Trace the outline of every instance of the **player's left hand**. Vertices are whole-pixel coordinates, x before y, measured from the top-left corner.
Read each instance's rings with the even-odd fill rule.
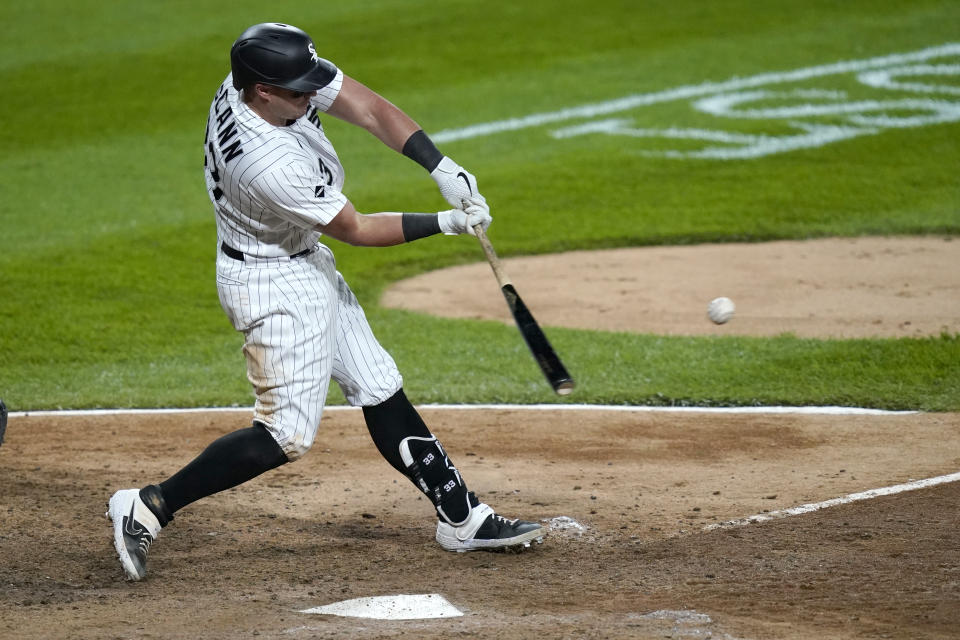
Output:
[[[473,198],[465,201],[466,208],[439,212],[438,216],[441,229],[446,235],[456,235],[466,233],[470,235],[476,235],[474,227],[480,225],[483,230],[487,230],[492,222],[489,207],[484,200]]]
[[[464,210],[472,201],[479,200],[485,203],[485,198],[480,194],[475,177],[465,169],[450,158],[445,156],[430,175],[436,182],[442,195],[451,206]]]

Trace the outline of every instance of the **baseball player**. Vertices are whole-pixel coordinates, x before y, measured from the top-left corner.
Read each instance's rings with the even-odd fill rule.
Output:
[[[405,395],[395,362],[377,341],[354,294],[337,270],[331,250],[317,240],[323,234],[356,246],[389,246],[437,234],[473,234],[473,226],[489,227],[492,216],[473,175],[439,151],[419,126],[404,112],[318,55],[306,32],[285,24],[263,23],[245,30],[231,48],[231,73],[217,90],[210,108],[204,144],[206,185],[215,211],[218,236],[216,275],[220,302],[235,329],[243,333],[248,376],[256,396],[252,426],[221,436],[171,478],[142,488],[119,490],[109,500],[107,516],[113,521],[114,543],[125,574],[134,581],[145,577],[148,548],[179,509],[209,495],[231,488],[304,455],[315,441],[330,379],[336,380],[351,405],[360,407],[375,445],[386,460],[432,500],[438,519],[435,540],[445,549],[457,552],[527,545],[542,540],[546,530],[537,523],[503,518],[469,491],[458,470]],[[385,144],[425,167],[452,208],[438,213],[358,213],[344,192],[344,169],[319,120],[324,113],[366,129]]]

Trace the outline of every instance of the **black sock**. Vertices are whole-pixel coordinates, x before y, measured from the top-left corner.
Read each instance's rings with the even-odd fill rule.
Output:
[[[157,517],[162,521],[172,519],[173,513],[199,499],[241,484],[288,461],[287,456],[264,426],[255,422],[253,426],[230,433],[214,441],[200,455],[171,477],[159,485],[161,496],[159,502],[148,487],[141,491],[141,496],[146,495],[145,501],[154,511],[161,510]]]
[[[363,407],[364,418],[373,441],[384,458],[398,471],[409,478],[409,473],[402,461],[399,449],[401,441],[408,436],[430,437],[431,433],[416,410],[412,405],[401,388],[392,396],[381,404],[369,407]]]

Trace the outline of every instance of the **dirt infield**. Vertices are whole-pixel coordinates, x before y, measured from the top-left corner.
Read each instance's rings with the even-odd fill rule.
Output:
[[[104,504],[114,490],[164,479],[216,436],[248,423],[244,412],[80,417],[13,416],[0,455],[0,638],[391,638],[395,637],[548,638],[956,638],[960,622],[960,483],[950,483],[746,526],[705,530],[706,525],[960,470],[960,414],[822,416],[604,411],[450,410],[423,408],[424,417],[445,443],[471,486],[503,513],[554,523],[546,542],[518,554],[449,554],[434,544],[431,507],[378,456],[357,409],[327,412],[317,446],[302,460],[182,510],[152,548],[149,578],[139,583],[125,583],[113,551]],[[383,621],[303,614],[305,609],[360,596],[440,593],[464,613],[464,617],[415,621]],[[565,516],[586,528],[561,527]]]
[[[960,470],[960,414],[832,415],[649,411],[496,409],[445,410],[423,407],[424,418],[447,447],[471,488],[505,515],[542,520],[552,528],[545,543],[516,554],[450,554],[433,542],[435,523],[429,503],[376,453],[358,409],[328,410],[315,446],[304,459],[181,510],[151,549],[149,575],[143,583],[125,583],[113,550],[105,503],[113,491],[166,479],[218,436],[249,424],[249,412],[86,416],[14,415],[0,457],[0,638],[450,638],[713,638],[726,639],[960,638],[960,481],[742,526],[709,526]],[[746,246],[660,248],[509,260],[506,267],[543,324],[653,332],[903,336],[960,331],[960,285],[956,248],[943,238],[838,240]],[[432,273],[398,284],[386,293],[385,303],[436,313],[510,320],[485,263]],[[438,593],[465,614],[461,617],[433,620],[388,621],[305,614],[306,609],[359,597]],[[719,328],[704,320],[706,303],[719,294],[738,302],[737,318]],[[472,277],[492,284],[488,292],[469,286],[470,300],[459,297]]]

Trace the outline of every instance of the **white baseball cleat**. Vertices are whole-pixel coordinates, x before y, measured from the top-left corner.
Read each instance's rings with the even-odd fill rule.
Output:
[[[464,525],[455,527],[441,520],[437,523],[436,540],[445,550],[460,552],[480,550],[498,550],[513,547],[529,547],[532,542],[542,543],[547,531],[541,524],[517,519],[510,520],[496,514],[490,506],[482,502],[477,506],[472,508],[470,516]]]
[[[118,490],[110,499],[106,516],[113,521],[114,545],[122,567],[128,579],[138,581],[145,577],[147,556],[151,544],[158,536],[161,526],[158,519],[140,498],[138,489]]]

